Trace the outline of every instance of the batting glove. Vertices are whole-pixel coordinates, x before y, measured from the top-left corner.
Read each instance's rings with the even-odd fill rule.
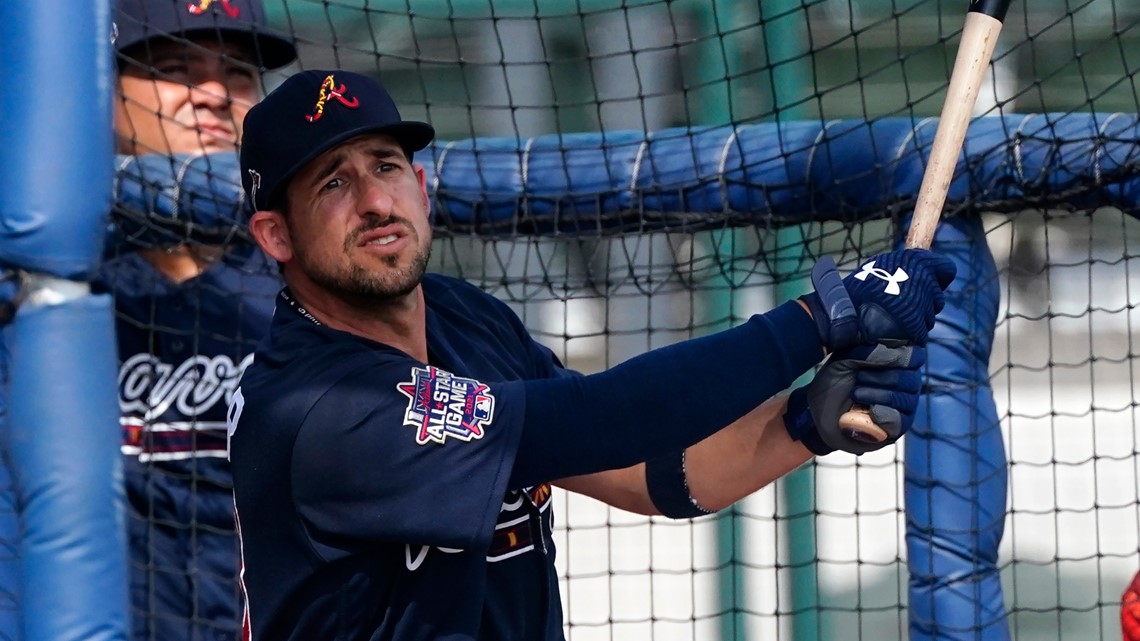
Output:
[[[891,347],[879,345],[861,345],[833,354],[809,384],[792,391],[783,418],[786,429],[793,440],[801,441],[815,455],[824,455],[838,449],[859,455],[885,447],[901,438],[911,427],[918,404],[922,381],[920,370],[926,361],[926,349],[918,346]],[[839,425],[840,417],[856,403],[868,407],[873,421],[888,434],[883,442],[869,443],[853,440],[844,434]]]
[[[1124,641],[1140,641],[1140,572],[1138,572],[1123,594],[1121,608],[1121,619],[1122,637]]]
[[[811,311],[823,345],[830,351],[841,350],[858,342],[870,344],[889,339],[908,344],[925,345],[929,331],[934,325],[935,317],[944,307],[944,291],[956,276],[956,266],[951,260],[928,250],[905,249],[878,255],[861,264],[860,269],[840,279],[832,259],[826,256],[818,262],[812,272],[812,280],[815,290],[801,298]]]

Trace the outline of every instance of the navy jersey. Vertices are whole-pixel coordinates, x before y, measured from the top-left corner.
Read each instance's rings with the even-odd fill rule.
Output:
[[[94,288],[114,294],[120,363],[119,389],[130,561],[132,641],[232,641],[240,635],[241,601],[238,585],[239,558],[233,514],[232,481],[226,456],[225,410],[257,342],[267,331],[279,280],[261,252],[247,246],[244,253],[233,253],[198,276],[176,284],[135,252],[103,263]]]
[[[550,487],[514,488],[506,486],[522,428],[523,380],[574,375],[562,369],[551,352],[533,341],[513,312],[498,300],[461,281],[429,274],[423,281],[429,363],[421,363],[396,348],[321,326],[282,291],[267,340],[259,347],[231,407],[231,451],[247,604],[247,636],[258,641],[500,640],[547,641],[563,638],[551,529]]]
[[[130,253],[102,265],[97,286],[114,293],[120,365],[118,382],[124,455],[141,464],[155,464],[184,477],[231,487],[226,457],[225,422],[227,404],[258,342],[267,331],[275,297],[281,283],[259,251],[247,257],[235,256],[215,264],[196,277],[180,283],[173,282],[136,253]]]

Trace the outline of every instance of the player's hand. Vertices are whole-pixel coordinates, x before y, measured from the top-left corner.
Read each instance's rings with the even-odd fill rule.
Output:
[[[1137,572],[1130,584],[1124,592],[1122,597],[1121,612],[1121,624],[1123,641],[1140,641],[1140,572]]]
[[[944,291],[956,276],[956,266],[951,260],[928,250],[904,249],[878,255],[861,263],[859,269],[840,279],[830,256],[822,258],[813,269],[812,280],[816,290],[802,297],[812,314],[824,346],[830,351],[840,350],[857,343],[869,344],[891,339],[907,344],[925,345],[929,331],[934,325],[935,317],[945,304]]]
[[[810,383],[791,392],[783,419],[792,439],[800,441],[815,454],[823,455],[838,449],[859,455],[885,447],[901,438],[911,427],[918,404],[922,381],[920,370],[926,361],[926,349],[920,346],[889,347],[880,344],[858,346],[832,354]],[[844,434],[839,425],[840,417],[856,403],[867,406],[873,419],[888,435],[884,442],[868,443],[853,440]]]

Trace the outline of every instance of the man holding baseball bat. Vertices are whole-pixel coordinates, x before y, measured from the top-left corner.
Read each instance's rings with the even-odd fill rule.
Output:
[[[402,120],[386,89],[370,78],[349,72],[309,70],[291,77],[247,115],[242,143],[241,174],[254,211],[248,227],[262,249],[279,263],[286,286],[279,295],[272,324],[230,405],[228,433],[243,557],[247,639],[471,640],[486,639],[562,640],[564,634],[552,539],[551,484],[582,493],[630,511],[684,518],[710,513],[748,495],[811,457],[841,448],[858,454],[894,442],[906,432],[917,404],[927,336],[955,272],[951,261],[925,250],[902,250],[877,256],[843,279],[827,259],[813,269],[814,292],[726,331],[649,352],[598,374],[584,376],[565,370],[551,352],[534,341],[508,306],[460,280],[425,273],[432,238],[424,170],[411,160],[435,135],[430,124]],[[838,419],[854,402],[867,406],[887,439],[872,444],[849,439]],[[830,352],[830,358],[811,383],[786,397],[777,395]]]

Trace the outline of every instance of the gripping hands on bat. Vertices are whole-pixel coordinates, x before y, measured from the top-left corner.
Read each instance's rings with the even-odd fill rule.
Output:
[[[926,361],[925,347],[911,345],[893,347],[877,345],[859,345],[834,353],[810,383],[792,392],[784,417],[785,425],[792,438],[801,442],[815,455],[825,455],[837,449],[859,454],[879,449],[901,437],[911,427],[918,404],[922,383],[921,368]],[[866,406],[875,422],[887,435],[883,441],[867,442],[854,440],[841,429],[840,417],[851,408],[853,402]]]
[[[858,270],[841,278],[832,259],[825,257],[813,268],[812,279],[815,290],[801,298],[814,319],[822,343],[832,356],[810,383],[792,393],[783,421],[793,439],[803,442],[816,455],[839,449],[858,454],[882,448],[900,438],[912,424],[921,385],[919,370],[925,362],[925,345],[936,316],[944,305],[944,292],[957,273],[953,261],[925,249],[905,249],[879,255],[863,262]],[[856,403],[865,405],[885,437],[874,440],[857,440],[840,425],[840,417]]]
[[[956,267],[951,260],[928,250],[904,249],[878,255],[863,262],[859,269],[841,278],[832,259],[826,256],[818,262],[812,272],[814,291],[800,298],[811,312],[824,346],[829,352],[836,352],[855,345],[891,341],[908,344],[925,345],[929,330],[934,326],[935,315],[944,307],[944,292],[956,274]]]

